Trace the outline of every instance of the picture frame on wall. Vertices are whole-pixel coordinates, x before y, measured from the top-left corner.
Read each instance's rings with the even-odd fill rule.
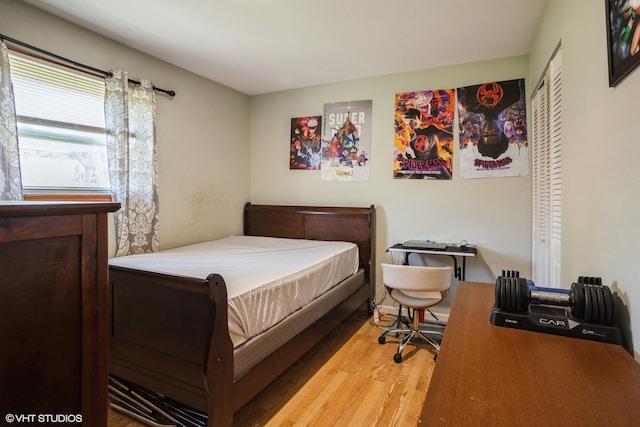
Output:
[[[637,67],[640,62],[640,7],[637,1],[633,0],[605,0],[606,8],[606,18],[608,61],[609,87],[615,87]]]

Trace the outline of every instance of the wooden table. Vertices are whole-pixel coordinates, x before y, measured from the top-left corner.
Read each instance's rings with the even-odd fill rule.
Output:
[[[430,383],[419,426],[581,426],[640,426],[640,366],[622,346],[548,334],[494,326],[489,321],[494,298],[494,284],[459,282],[442,345]]]

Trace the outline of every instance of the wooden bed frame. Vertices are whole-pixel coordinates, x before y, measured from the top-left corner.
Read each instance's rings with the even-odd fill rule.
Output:
[[[244,235],[347,241],[354,242],[359,246],[360,266],[365,272],[365,281],[356,291],[330,310],[319,320],[310,325],[240,377],[234,379],[233,347],[228,330],[226,286],[223,277],[212,272],[205,281],[110,266],[110,373],[137,385],[161,394],[207,413],[209,426],[232,426],[233,414],[275,379],[361,305],[372,301],[375,295],[374,265],[375,233],[375,208],[325,207],[254,205],[247,203],[244,209]]]

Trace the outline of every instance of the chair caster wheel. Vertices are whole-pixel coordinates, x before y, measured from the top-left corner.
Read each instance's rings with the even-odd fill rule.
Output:
[[[385,344],[386,340],[386,337],[384,336],[380,336],[378,339],[379,344]]]
[[[402,355],[400,353],[396,353],[395,355],[394,353],[394,358],[393,358],[395,363],[401,363],[402,361]]]

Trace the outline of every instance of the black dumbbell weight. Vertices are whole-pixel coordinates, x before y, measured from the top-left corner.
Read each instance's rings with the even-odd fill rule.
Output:
[[[614,308],[614,301],[610,289],[606,286],[603,287],[601,277],[579,276],[578,281],[572,285],[572,291],[576,290],[573,296],[579,301],[572,311],[573,315],[584,320],[592,323],[609,324],[613,321]],[[583,288],[587,286],[590,290]]]
[[[496,280],[495,295],[495,303],[496,307],[502,310],[514,313],[518,313],[526,310],[528,306],[531,296],[530,297],[531,292],[527,285],[526,280],[517,277],[505,276],[501,276]]]
[[[613,321],[614,309],[614,302],[610,289],[606,286],[599,284],[574,283],[571,287],[569,294],[564,293],[534,290],[529,289],[526,279],[517,277],[498,277],[495,290],[495,306],[500,310],[513,313],[520,313],[527,310],[531,302],[541,304],[566,307],[570,307],[572,316],[589,323],[600,324],[609,324]]]

